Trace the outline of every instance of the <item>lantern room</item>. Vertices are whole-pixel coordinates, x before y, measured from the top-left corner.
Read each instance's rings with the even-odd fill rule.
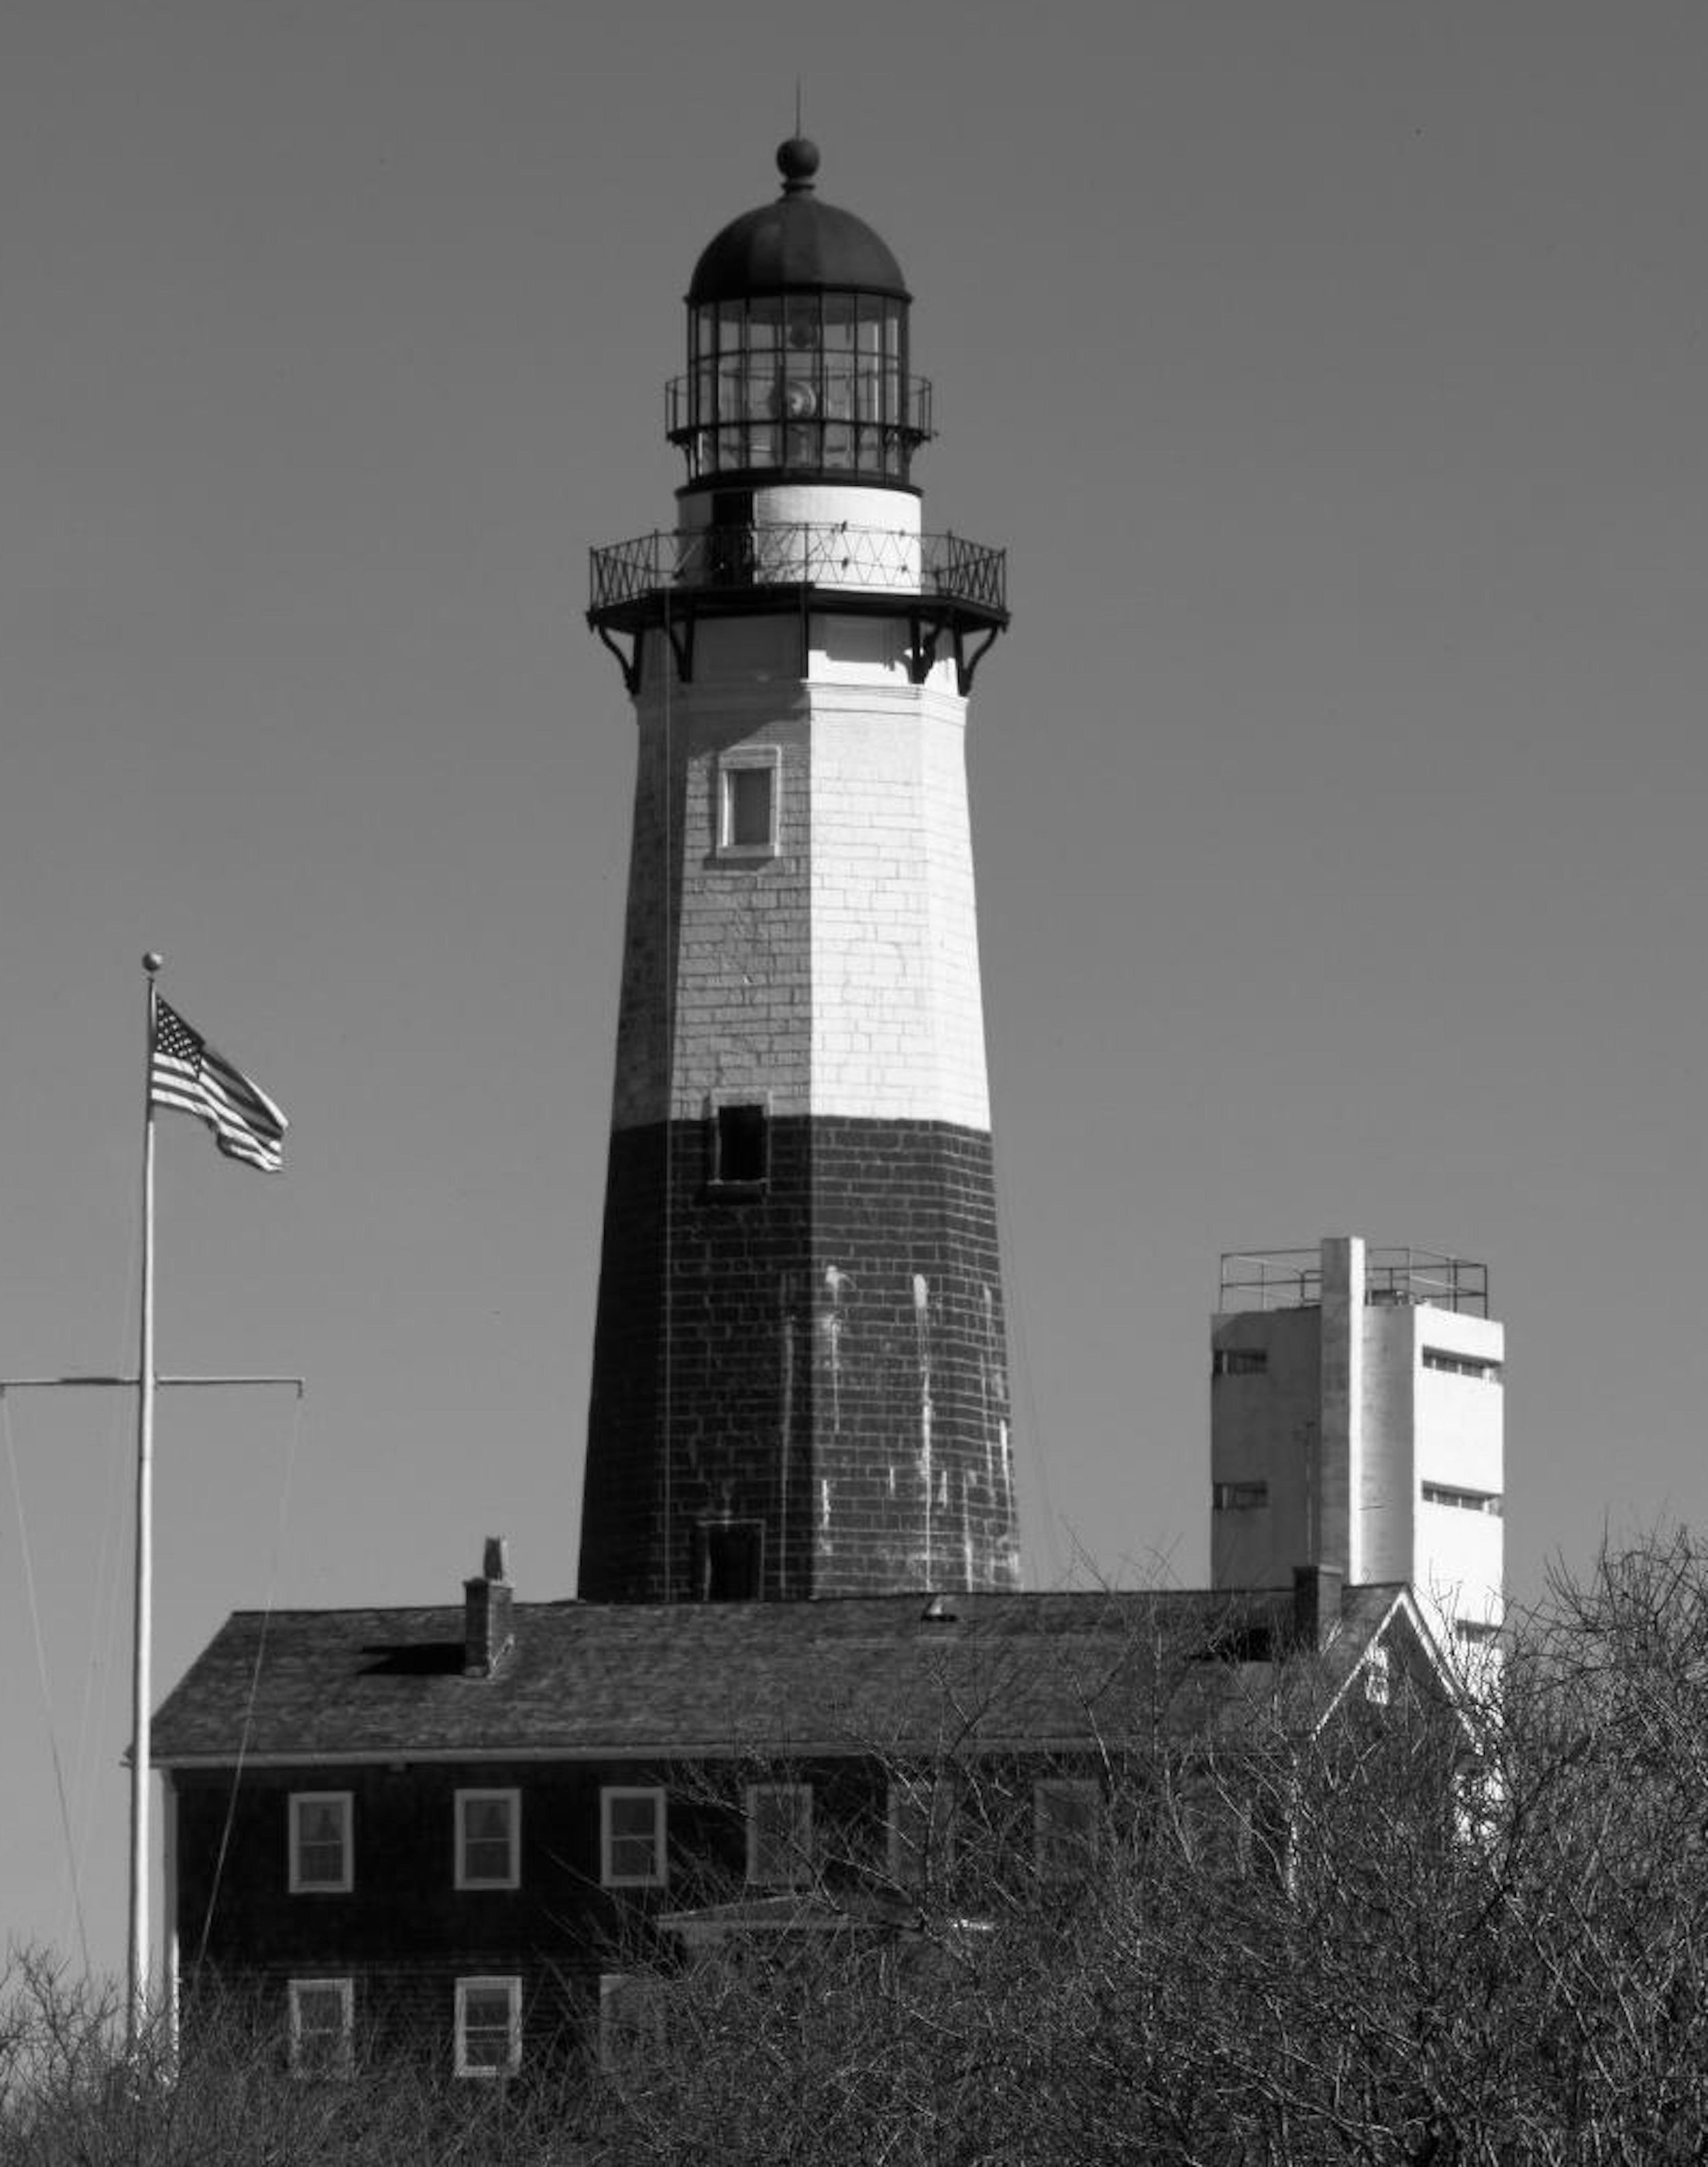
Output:
[[[698,259],[687,295],[687,372],[668,386],[668,435],[687,456],[688,489],[750,485],[776,479],[820,479],[908,488],[913,451],[931,434],[929,383],[908,374],[908,294],[897,260],[879,236],[858,217],[817,199],[814,180],[820,155],[810,141],[793,137],[777,154],[783,183],[779,199],[733,221],[712,241]]]

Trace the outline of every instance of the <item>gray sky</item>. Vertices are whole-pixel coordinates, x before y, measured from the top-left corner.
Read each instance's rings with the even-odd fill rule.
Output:
[[[571,1591],[634,747],[618,672],[581,623],[586,548],[671,522],[660,384],[682,365],[681,294],[703,241],[772,190],[799,74],[825,197],[861,212],[899,253],[944,437],[920,464],[929,525],[1009,545],[1015,628],[980,671],[970,745],[1029,1571],[1200,1580],[1207,1566],[1207,1321],[1218,1251],[1354,1232],[1484,1258],[1509,1331],[1509,1576],[1522,1598],[1553,1553],[1583,1566],[1602,1535],[1704,1512],[1702,845],[1708,516],[1702,403],[1708,17],[1697,5],[1344,4],[574,8],[499,0],[112,5],[15,0],[0,15],[0,1371],[121,1367],[133,1359],[145,946],[167,951],[167,994],[282,1101],[294,1122],[285,1176],[252,1175],[182,1119],[160,1132],[161,1359],[166,1368],[303,1371],[310,1397],[178,1396],[161,1422],[158,1676],[163,1690],[232,1607],[455,1599],[487,1533],[507,1532],[524,1597]],[[0,1931],[78,1953],[49,1743],[59,1742],[94,1962],[121,1959],[130,1409],[30,1395],[0,1423]]]

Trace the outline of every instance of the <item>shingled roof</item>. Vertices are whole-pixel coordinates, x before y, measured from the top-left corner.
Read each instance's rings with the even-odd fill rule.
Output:
[[[462,1607],[234,1613],[164,1703],[153,1725],[153,1754],[162,1767],[438,1757],[707,1756],[747,1748],[770,1751],[1069,1745],[1092,1739],[1128,1741],[1228,1729],[1285,1704],[1289,1719],[1312,1720],[1333,1702],[1398,1617],[1414,1650],[1429,1646],[1408,1592],[1398,1586],[1345,1589],[1326,1645],[1295,1661],[1294,1593],[1114,1592],[885,1597],[783,1604],[602,1605],[569,1601],[514,1606],[514,1645],[489,1675],[465,1675]]]

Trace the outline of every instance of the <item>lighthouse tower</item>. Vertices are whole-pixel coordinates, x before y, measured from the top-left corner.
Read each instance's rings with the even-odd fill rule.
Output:
[[[701,254],[687,296],[687,372],[668,387],[668,435],[687,459],[676,529],[594,552],[590,623],[620,664],[638,721],[639,756],[581,1536],[580,1592],[587,1600],[661,1603],[1014,1587],[1018,1572],[1005,1350],[965,775],[967,702],[977,664],[1006,623],[1004,554],[925,529],[911,462],[931,432],[929,384],[910,373],[909,294],[894,255],[864,222],[818,198],[816,148],[797,138],[780,149],[781,196],[724,227]]]

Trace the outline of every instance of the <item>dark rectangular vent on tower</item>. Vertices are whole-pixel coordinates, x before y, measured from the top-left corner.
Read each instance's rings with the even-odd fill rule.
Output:
[[[759,1600],[762,1594],[764,1529],[758,1519],[701,1523],[699,1529],[699,1592],[702,1600],[712,1602]]]
[[[763,1184],[769,1176],[769,1125],[767,1107],[762,1103],[733,1103],[717,1107],[713,1121],[711,1181],[716,1187],[751,1189]]]

